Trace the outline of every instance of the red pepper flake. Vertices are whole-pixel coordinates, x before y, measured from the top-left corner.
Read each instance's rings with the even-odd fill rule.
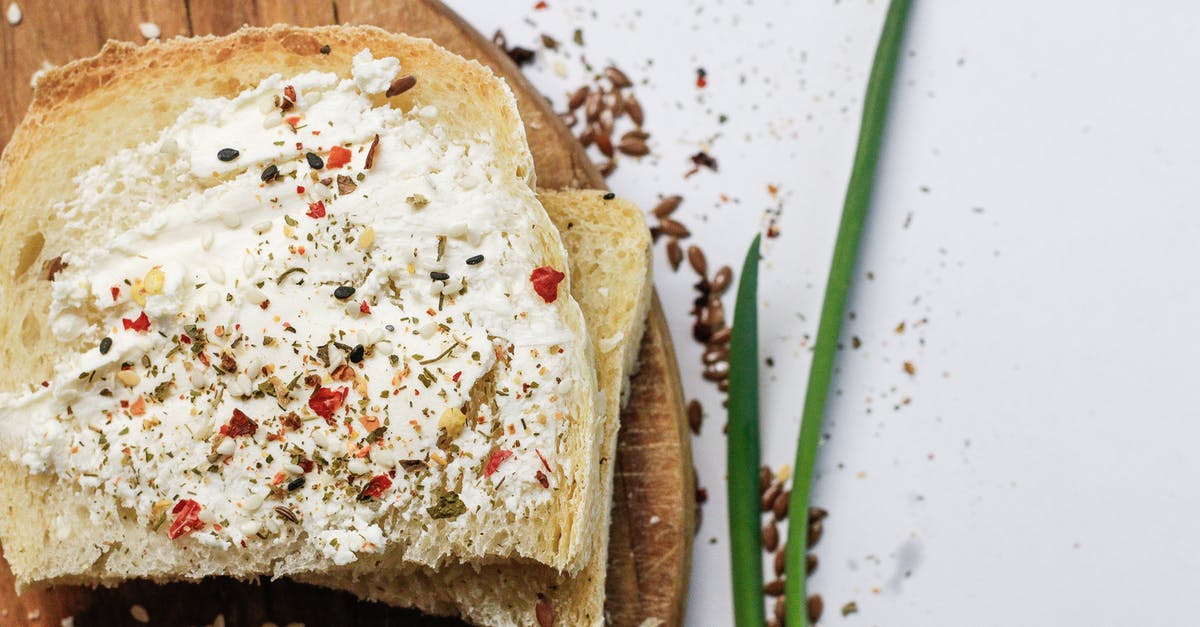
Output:
[[[533,285],[535,290],[547,304],[555,302],[558,296],[558,285],[565,278],[565,274],[556,270],[549,266],[543,266],[533,270],[530,276],[530,280]]]
[[[330,151],[329,157],[327,158],[325,163],[327,168],[338,168],[350,162],[352,157],[351,151],[343,146],[333,146]]]
[[[303,469],[304,473],[309,473],[314,469],[315,465],[313,461],[305,458],[298,461],[298,465]]]
[[[548,8],[547,2],[543,0],[539,0],[534,6],[534,10],[544,10]]]
[[[182,499],[173,507],[172,514],[177,515],[168,532],[169,538],[173,540],[203,528],[205,524],[197,517],[201,509],[200,504],[191,499]]]
[[[145,332],[149,330],[150,326],[150,321],[146,313],[143,311],[136,319],[132,320],[122,318],[122,323],[125,330],[133,330],[139,332]]]
[[[456,383],[458,382],[462,374],[462,371],[456,371],[452,376],[452,381]]]
[[[542,471],[538,470],[535,476],[537,480],[543,488],[549,488],[549,482],[548,478]]]
[[[336,390],[319,386],[314,391],[308,402],[309,407],[318,415],[325,419],[330,425],[334,424],[332,417],[335,412],[341,407],[344,402],[349,390],[346,386],[340,387]]]
[[[485,467],[485,476],[489,477],[496,472],[501,464],[506,460],[513,456],[513,452],[511,450],[499,449],[492,453]]]
[[[290,100],[294,103],[297,101],[297,95],[294,86],[290,85],[286,85],[284,89],[284,95]]]
[[[547,472],[552,472],[550,467],[547,461],[540,451],[541,450],[535,449],[535,452],[545,468]]]
[[[130,406],[130,415],[137,416],[145,414],[146,408],[146,403],[144,397],[139,395]]]
[[[303,186],[297,186],[296,189],[297,194],[303,194],[305,191],[305,187]]]
[[[297,127],[301,119],[301,116],[290,116],[285,118],[286,122],[294,129]]]
[[[367,300],[363,300],[360,305],[359,309],[360,313],[369,315],[371,313],[371,309]]]
[[[311,218],[318,219],[324,217],[326,214],[325,206],[322,200],[308,204],[309,209],[306,215]]]
[[[116,286],[112,286],[110,289],[111,294],[114,302],[117,300],[120,294],[120,288]]]
[[[706,72],[704,68],[697,68],[696,75],[697,73],[696,84],[697,88],[703,88],[707,86]]]
[[[191,345],[192,341],[191,338],[185,333],[181,333],[179,338],[182,343]]]
[[[270,305],[270,301],[269,299],[265,299],[261,304],[260,302],[260,307],[263,311],[268,309]]]
[[[362,501],[368,500],[372,498],[377,498],[383,494],[386,490],[392,486],[392,481],[388,475],[382,474],[374,477],[364,487],[359,496],[358,499]]]
[[[235,408],[229,423],[221,426],[220,432],[229,437],[237,437],[245,435],[253,436],[256,432],[258,427],[257,423],[240,410]]]

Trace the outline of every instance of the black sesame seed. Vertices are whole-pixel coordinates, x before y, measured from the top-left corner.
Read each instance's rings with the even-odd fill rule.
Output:
[[[344,300],[350,298],[355,292],[355,288],[351,286],[339,286],[334,291],[334,297],[340,300]]]
[[[113,341],[110,337],[106,337],[101,340],[99,347],[99,351],[102,355],[108,353],[112,346]]]
[[[276,165],[270,165],[264,169],[261,175],[261,181],[268,182],[274,179],[278,176],[278,169]]]
[[[467,265],[475,265],[479,264],[484,260],[484,256],[482,254],[478,254],[467,259],[466,262]]]
[[[331,50],[331,47],[327,44],[322,46],[319,50],[321,54],[325,54],[326,55],[330,54]]]
[[[439,280],[444,281],[448,280],[451,276],[447,273],[438,271],[433,271],[429,273],[432,280]]]
[[[241,154],[238,150],[231,148],[225,148],[218,151],[217,157],[220,161],[225,162],[233,161]]]
[[[352,363],[357,363],[361,362],[364,358],[365,354],[365,349],[362,344],[358,344],[350,351],[349,358]]]
[[[616,194],[612,192],[611,192],[604,194],[603,199],[606,200],[611,200],[615,198]]]
[[[394,325],[390,324],[386,325],[385,324],[385,329],[390,332],[394,332],[396,330],[395,329]]]
[[[294,491],[304,486],[306,482],[305,476],[300,476],[290,481],[287,485],[287,491]]]
[[[324,162],[320,156],[312,152],[307,152],[305,156],[308,164],[313,170],[320,170],[324,168]]]

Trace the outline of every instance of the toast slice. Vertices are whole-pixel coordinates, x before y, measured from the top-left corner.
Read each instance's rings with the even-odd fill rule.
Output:
[[[605,200],[603,191],[540,192],[538,196],[565,240],[573,282],[572,293],[582,308],[594,347],[599,387],[605,400],[602,468],[604,492],[610,496],[620,411],[629,395],[629,379],[634,372],[652,294],[650,236],[640,209],[620,199]],[[574,577],[534,563],[448,564],[437,570],[393,564],[373,556],[339,571],[296,576],[303,581],[350,591],[358,596],[398,606],[417,607],[429,613],[459,615],[473,623],[485,625],[545,625],[538,620],[550,618],[549,624],[571,626],[603,624],[610,513],[606,508],[603,519],[605,532],[592,536],[591,562]]]
[[[526,561],[573,574],[590,564],[595,537],[607,535],[606,423],[598,413],[593,355],[559,235],[536,199],[531,158],[512,94],[489,70],[424,41],[368,27],[275,28],[137,46],[110,42],[99,55],[46,73],[0,164],[0,219],[11,236],[0,242],[0,373],[0,446],[0,539],[19,583],[111,584],[127,578],[193,579],[216,574],[247,578],[323,571],[384,551],[399,561],[435,569],[444,563]]]

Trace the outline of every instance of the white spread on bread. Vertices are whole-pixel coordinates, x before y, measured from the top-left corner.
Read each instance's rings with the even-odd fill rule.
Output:
[[[387,545],[389,516],[468,525],[473,511],[498,508],[528,517],[570,471],[555,454],[571,407],[566,398],[576,376],[566,356],[586,348],[548,302],[566,289],[557,271],[542,266],[529,217],[496,181],[512,173],[496,171],[486,133],[469,142],[448,140],[434,107],[392,108],[381,96],[401,69],[399,61],[355,56],[350,80],[319,72],[267,79],[232,98],[197,99],[155,142],[116,152],[76,179],[77,198],[55,209],[68,229],[90,211],[135,211],[146,219],[102,248],[65,251],[52,284],[51,327],[58,339],[78,344],[80,353],[61,355],[52,379],[0,398],[0,434],[11,457],[39,473],[55,473],[67,488],[99,493],[88,504],[95,525],[123,515],[181,541],[234,548],[291,539],[304,532],[338,565]],[[153,176],[182,191],[168,207],[128,207],[121,190]]]

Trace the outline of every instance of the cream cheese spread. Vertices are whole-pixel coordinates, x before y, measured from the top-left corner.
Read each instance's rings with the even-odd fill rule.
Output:
[[[197,99],[157,140],[115,153],[77,178],[78,197],[56,209],[66,224],[80,227],[95,211],[131,211],[140,219],[100,248],[66,251],[52,285],[51,328],[60,340],[76,343],[83,352],[61,356],[52,379],[0,398],[0,436],[12,459],[100,497],[87,500],[95,525],[121,514],[180,541],[234,548],[306,537],[337,565],[353,561],[360,552],[379,552],[391,541],[389,520],[435,519],[468,526],[477,511],[501,509],[521,518],[546,502],[570,470],[556,453],[572,408],[569,391],[579,375],[570,364],[584,343],[553,309],[562,275],[541,265],[526,201],[514,202],[486,133],[470,140],[450,139],[434,106],[394,109],[379,97],[400,74],[400,61],[362,52],[353,59],[351,79],[320,72],[271,77],[232,98]],[[125,192],[156,179],[170,191],[167,205],[129,207]]]

